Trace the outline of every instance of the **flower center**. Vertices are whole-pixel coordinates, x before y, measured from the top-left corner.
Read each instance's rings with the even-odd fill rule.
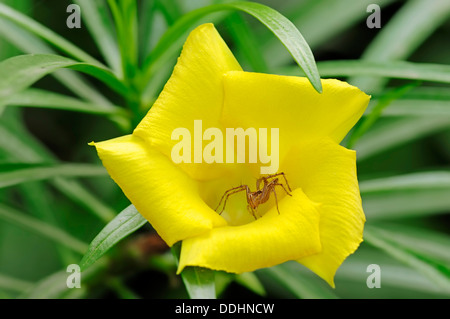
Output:
[[[283,197],[287,195],[291,196],[291,190],[283,172],[256,178],[246,178],[247,184],[243,183],[234,183],[235,186],[224,188],[223,185],[233,185],[230,179],[204,183],[200,189],[201,194],[206,203],[227,221],[229,225],[235,226],[246,224],[264,216],[266,212],[272,208],[276,208],[279,213],[278,203]]]

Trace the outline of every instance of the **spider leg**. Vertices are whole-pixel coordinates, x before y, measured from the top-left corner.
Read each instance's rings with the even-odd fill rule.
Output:
[[[289,192],[293,192],[292,191],[285,175],[283,171],[282,173],[280,173],[284,178],[286,184],[289,190]],[[283,187],[284,189],[284,186]]]
[[[255,213],[253,209],[250,205],[247,205],[247,209],[255,219],[256,220],[257,218]]]
[[[276,203],[276,207],[279,215],[280,215],[280,213],[278,205],[277,195],[275,190],[275,186],[274,188],[273,186],[272,191],[274,194]],[[277,185],[282,185],[280,184],[274,184]]]
[[[276,186],[281,186],[283,188],[287,195],[292,196],[286,189],[283,184],[279,183],[273,185]]]
[[[289,190],[289,192],[293,192],[292,191],[286,177],[284,172],[279,172],[281,173],[277,173],[275,174],[269,175],[266,177],[265,178],[267,179],[276,177],[282,175]]]
[[[216,212],[217,210],[220,206],[223,200],[227,194],[228,193],[235,190],[240,189],[244,190],[246,185],[242,185],[240,186],[239,186],[229,189],[226,191],[224,193],[220,201],[219,202],[218,206],[215,209]]]
[[[235,191],[229,192],[229,191],[233,190],[233,189],[231,189],[226,192],[226,196],[224,202],[224,204],[221,211],[220,211],[219,215],[221,215],[225,209],[228,198],[230,196],[239,192],[246,190],[248,187],[246,185],[242,185],[242,186],[234,188]],[[218,206],[216,209],[217,210]],[[225,197],[225,194],[224,195]],[[220,204],[219,205],[220,207]]]

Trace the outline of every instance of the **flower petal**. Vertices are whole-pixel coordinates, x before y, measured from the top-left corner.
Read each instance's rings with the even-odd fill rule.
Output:
[[[224,87],[225,95],[223,121],[227,127],[280,128],[280,148],[284,141],[297,144],[300,140],[316,139],[322,137],[331,137],[335,142],[340,142],[347,133],[355,124],[362,115],[368,104],[370,97],[357,88],[339,80],[331,79],[322,80],[323,90],[322,94],[317,93],[310,83],[307,78],[290,76],[285,76],[237,71],[230,71],[224,77]]]
[[[330,140],[322,140],[294,150],[286,158],[286,163],[282,164],[282,168],[288,176],[292,188],[301,187],[305,193],[312,201],[322,204],[319,209],[320,213],[320,234],[322,250],[319,254],[299,259],[298,261],[312,270],[334,287],[334,277],[335,273],[346,257],[357,249],[362,239],[365,218],[362,207],[356,172],[356,159],[355,152],[347,149]]]
[[[279,203],[280,215],[274,207],[258,220],[239,226],[231,226],[215,228],[209,232],[194,238],[190,238],[183,241],[178,274],[187,266],[198,266],[235,273],[241,273],[275,265],[290,260],[294,260],[320,252],[321,248],[319,236],[319,205],[308,199],[300,188],[292,192],[293,197],[287,196]]]
[[[173,164],[170,159],[156,150],[145,146],[144,142],[139,138],[132,135],[128,135],[118,138],[93,144],[96,148],[99,156],[110,175],[141,214],[148,220],[163,239],[169,245],[181,240],[204,233],[215,227],[226,225],[226,221],[204,203],[199,195],[197,182],[188,177],[181,169]]]
[[[203,130],[211,127],[220,128],[219,121],[223,105],[223,74],[232,70],[241,70],[240,66],[222,38],[212,24],[204,24],[192,31],[184,45],[181,55],[171,77],[151,109],[135,130],[134,134],[140,137],[170,157],[172,148],[178,141],[170,139],[175,128],[185,128],[194,134],[194,120],[202,120]],[[225,172],[221,172],[224,166],[202,163],[204,164],[180,164],[192,176],[201,179],[213,178]]]

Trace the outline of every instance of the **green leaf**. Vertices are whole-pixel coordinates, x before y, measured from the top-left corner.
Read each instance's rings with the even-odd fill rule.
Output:
[[[48,151],[20,125],[15,125],[12,128],[12,124],[18,124],[13,121],[0,124],[0,148],[12,156],[15,161],[20,161],[24,163],[56,163],[57,162],[53,155]],[[58,190],[74,201],[78,203],[83,207],[106,222],[109,222],[115,215],[115,211],[111,208],[102,202],[94,195],[86,190],[76,181],[65,178],[56,178],[50,181]]]
[[[185,267],[185,269],[181,272],[181,276],[184,283],[187,291],[191,299],[216,299],[215,278],[215,272],[209,269],[198,267]],[[179,242],[172,246],[172,252],[178,264],[181,249],[181,243]]]
[[[425,227],[413,227],[400,224],[382,223],[377,223],[376,225],[383,234],[383,236],[386,240],[395,241],[399,245],[434,260],[445,265],[450,270],[450,255],[447,250],[450,246],[450,237],[447,233],[443,233],[423,228]]]
[[[25,163],[32,163],[47,162],[49,158],[41,157],[40,154],[40,146],[37,142],[33,143],[33,142],[28,143],[28,140],[19,135],[16,129],[13,129],[4,125],[0,125],[0,147],[2,151],[10,155],[14,159],[12,160],[21,161]]]
[[[372,126],[380,117],[383,111],[394,101],[401,97],[413,88],[417,86],[420,82],[415,82],[399,87],[395,88],[383,95],[379,100],[375,107],[371,109],[367,116],[363,120],[360,125],[356,127],[350,136],[347,147],[351,149],[356,142],[365,132],[369,130]]]
[[[126,81],[134,78],[136,70],[138,66],[138,50],[137,46],[138,36],[137,9],[137,5],[135,0],[120,0],[118,4],[117,4],[116,0],[107,0],[116,24],[117,35],[121,57],[123,74]]]
[[[219,299],[226,290],[231,283],[236,279],[236,275],[222,271],[216,271],[214,275],[215,289],[216,295]]]
[[[2,274],[0,274],[0,289],[4,289],[10,291],[19,292],[23,292],[31,288],[33,285],[32,283],[19,279],[13,278],[9,276]]]
[[[69,274],[64,270],[51,274],[40,281],[30,288],[25,292],[18,297],[21,299],[52,299],[61,298],[71,290],[67,286],[67,278]]]
[[[115,218],[116,214],[112,208],[101,201],[99,199],[96,195],[89,191],[84,187],[77,181],[72,179],[64,178],[56,178],[51,181],[51,183],[57,190],[82,207],[96,216],[105,223],[108,223]]]
[[[209,269],[197,267],[187,267],[182,271],[181,275],[189,295],[191,299],[216,299],[214,276],[214,271]]]
[[[383,219],[383,220],[434,214],[439,213],[446,213],[450,208],[450,198],[446,195],[450,194],[450,171],[436,171],[434,172],[423,172],[375,179],[360,182],[360,189],[365,213],[369,221]]]
[[[249,2],[236,2],[232,3],[217,4],[194,10],[185,15],[181,18],[166,32],[150,55],[144,60],[143,73],[140,83],[147,83],[156,71],[154,65],[158,63],[161,58],[171,46],[183,34],[189,29],[194,26],[199,19],[214,12],[226,10],[239,10],[251,15],[257,19],[267,27],[282,43],[287,49],[298,64],[303,70],[313,86],[318,92],[322,92],[322,88],[314,57],[307,43],[294,24],[277,11],[259,3]]]
[[[383,110],[383,116],[432,116],[437,117],[439,116],[446,117],[450,116],[450,90],[445,87],[430,87],[419,87],[405,93],[404,96],[399,99],[392,102],[387,109]],[[374,105],[379,101],[379,96],[374,96],[369,106],[367,112],[370,112]]]
[[[252,272],[247,272],[245,273],[239,274],[235,276],[235,281],[241,285],[245,287],[256,294],[262,296],[266,296],[266,291],[264,287],[256,275]]]
[[[435,117],[450,117],[450,100],[436,100],[416,99],[412,99],[402,98],[391,102],[387,108],[382,112],[382,117],[419,117],[424,116]],[[369,104],[368,111],[370,112],[376,104],[380,103],[380,100],[374,99],[372,103]]]
[[[24,211],[29,212],[33,216],[46,223],[65,230],[71,229],[66,225],[62,225],[60,217],[61,213],[59,209],[55,207],[55,199],[53,195],[49,190],[47,184],[40,182],[28,182],[20,185],[17,189],[22,199]],[[78,260],[79,256],[75,253],[63,245],[58,243],[55,248],[58,254],[61,265],[65,265],[74,263]]]
[[[0,204],[0,219],[18,226],[33,232],[43,237],[50,239],[71,249],[75,252],[82,254],[86,251],[88,245],[76,238],[60,229],[17,211],[17,210],[2,204]]]
[[[447,129],[450,125],[450,118],[446,117],[437,117],[430,116],[426,117],[387,118],[385,118],[379,121],[368,131],[360,138],[355,146],[358,161],[362,161],[400,145],[411,142],[418,139]]]
[[[419,87],[412,90],[405,94],[405,99],[418,100],[436,100],[449,101],[450,99],[450,90],[446,87],[437,87],[428,86],[424,87]]]
[[[318,278],[314,278],[300,271],[297,267],[302,267],[298,264],[287,263],[276,266],[258,271],[274,279],[296,296],[297,298],[308,299],[337,299],[337,297],[329,286]]]
[[[31,88],[14,95],[4,103],[11,106],[17,106],[32,107],[54,109],[64,110],[92,114],[112,116],[125,116],[127,111],[117,106],[98,107],[98,104],[84,101],[68,96],[44,90]]]
[[[358,75],[364,75],[378,77],[385,77],[436,82],[443,83],[450,83],[450,66],[448,65],[425,63],[418,63],[402,61],[390,61],[382,62],[358,60],[337,60],[335,61],[326,61],[317,63],[319,71],[322,77],[344,77]],[[301,75],[301,71],[296,68],[281,69],[279,73],[289,75]]]
[[[446,296],[450,296],[450,293],[444,293],[441,288],[415,269],[393,258],[382,250],[370,246],[363,243],[356,253],[349,256],[339,268],[335,278],[336,286],[336,293],[343,298],[360,298],[364,299],[371,298],[404,299],[431,298],[442,298]],[[367,279],[370,274],[367,269],[370,264],[376,264],[380,266],[381,274],[381,289],[368,289],[366,283]],[[434,233],[428,231],[423,235],[428,236],[432,234],[434,239]],[[406,229],[401,226],[402,233]],[[417,231],[421,233],[425,230],[421,229]]]
[[[271,8],[261,4],[252,2],[237,2],[235,3],[223,4],[230,8],[240,10],[251,15],[257,19],[273,32],[291,54],[294,59],[306,75],[315,89],[320,93],[322,92],[322,86],[320,80],[320,76],[315,61],[314,57],[310,48],[305,40],[294,24],[277,11]]]
[[[140,15],[139,18],[139,30],[140,38],[139,42],[140,56],[140,60],[144,60],[146,56],[150,53],[152,49],[158,40],[164,33],[167,28],[166,22],[160,11],[157,10],[157,1],[143,1],[139,10]]]
[[[31,88],[14,95],[5,102],[6,105],[44,108],[79,112],[91,114],[122,117],[127,118],[127,112],[123,109],[117,106],[100,107],[95,103],[85,102],[81,100],[60,94],[48,91]]]
[[[364,239],[370,244],[386,252],[393,257],[406,264],[414,268],[426,276],[442,289],[446,293],[450,293],[450,270],[448,262],[444,262],[430,256],[426,249],[427,245],[423,245],[423,238],[418,239],[418,237],[402,234],[401,230],[396,227],[394,231],[371,225],[366,225],[364,232]],[[447,255],[448,249],[448,244],[443,254]]]
[[[450,2],[446,0],[435,0],[431,6],[427,1],[415,0],[406,2],[380,31],[372,42],[368,46],[362,56],[363,60],[377,61],[400,60],[407,59],[423,42],[427,40],[434,31],[447,20],[450,14]],[[385,85],[386,81],[383,79],[351,78],[350,82],[361,88],[373,91],[377,91]]]
[[[118,76],[119,78],[122,76],[120,66],[120,58],[118,46],[114,34],[114,26],[110,18],[107,6],[105,0],[75,0],[74,2],[82,8],[82,16],[93,38],[97,44],[97,46],[105,59]]]
[[[311,48],[316,48],[327,43],[327,41],[332,41],[346,30],[360,22],[365,20],[369,14],[366,11],[368,4],[376,3],[372,0],[341,0],[337,1],[333,0],[310,0],[306,1],[292,1],[292,5],[284,8],[285,14],[302,32]],[[290,64],[290,56],[284,51],[280,50],[279,43],[264,33],[257,37],[262,39],[264,45],[262,50],[271,67],[279,67]],[[393,0],[377,0],[376,4],[382,8],[395,1]]]
[[[365,194],[368,194],[382,192],[389,192],[402,190],[429,189],[434,189],[443,188],[448,189],[450,186],[450,171],[438,171],[432,172],[415,173],[371,180],[361,182],[360,187],[360,191]]]
[[[13,22],[22,28],[40,37],[49,43],[70,56],[81,61],[87,62],[97,66],[103,65],[98,61],[83,51],[78,47],[44,26],[37,22],[33,19],[19,12],[4,4],[0,3],[0,19],[4,19]]]
[[[48,179],[58,177],[80,177],[103,176],[107,176],[107,173],[103,166],[88,164],[59,164],[48,166],[25,164],[19,165],[9,164],[0,165],[0,188],[8,187],[26,182]]]
[[[419,45],[431,35],[438,26],[445,22],[450,14],[450,2],[446,0],[435,0],[431,6],[427,1],[416,0],[404,2],[402,7],[389,21],[386,25],[381,28],[376,38],[372,41],[363,54],[362,58],[365,59],[381,61],[392,60],[399,60],[407,58]]]
[[[163,15],[168,25],[172,25],[179,19],[182,14],[181,10],[176,0],[155,0],[155,5],[157,8]]]
[[[133,205],[130,205],[115,217],[111,222],[107,224],[93,240],[90,244],[88,250],[81,260],[80,265],[81,269],[83,270],[88,268],[104,255],[107,251],[124,238],[137,230],[147,223],[146,219],[139,213]]]
[[[4,103],[5,99],[19,92],[28,87],[41,78],[46,75],[62,68],[71,68],[91,75],[102,81],[113,89],[122,94],[126,94],[127,89],[109,70],[97,67],[97,66],[85,63],[80,63],[64,57],[53,55],[37,54],[17,56],[6,60],[0,63],[0,103]]]
[[[18,50],[13,46],[2,39],[0,39],[0,61],[9,58],[18,54],[19,54]],[[23,11],[30,10],[31,6],[31,0],[17,1],[2,0],[1,2],[2,2],[16,9],[16,10]],[[2,27],[1,22],[1,20],[0,23],[0,31]]]
[[[55,52],[46,44],[40,39],[20,28],[16,25],[9,21],[4,21],[0,20],[0,33],[4,39],[9,41],[13,45],[25,53],[36,54],[36,53],[47,54],[55,54]],[[56,79],[74,93],[83,98],[99,105],[99,107],[111,105],[111,103],[102,95],[90,85],[87,80],[82,78],[79,74],[71,70],[62,70],[52,74]]]
[[[68,288],[67,283],[68,276],[72,273],[67,272],[65,269],[54,273],[46,277],[39,281],[24,293],[19,296],[19,299],[72,299],[77,298],[80,291],[82,293],[86,291],[86,283],[98,277],[101,272],[103,272],[107,264],[100,262],[87,270],[81,273],[81,288],[72,289]]]
[[[112,278],[107,282],[108,286],[112,288],[120,299],[141,299],[138,295],[128,288],[124,282],[123,283],[124,279],[115,277],[117,278]]]
[[[239,13],[234,13],[225,20],[228,29],[236,45],[236,49],[240,51],[245,58],[245,59],[254,71],[257,72],[268,73],[268,67],[264,57],[261,53],[262,51],[260,46],[255,36],[245,20]]]

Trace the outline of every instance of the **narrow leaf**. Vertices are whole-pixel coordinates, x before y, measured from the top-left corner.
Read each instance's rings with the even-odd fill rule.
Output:
[[[0,188],[8,187],[26,182],[48,179],[58,177],[80,177],[103,176],[107,175],[106,171],[103,166],[88,164],[63,164],[48,166],[39,166],[27,164],[23,165],[5,164],[0,166]]]
[[[400,261],[414,268],[425,275],[437,285],[445,292],[450,292],[450,268],[440,261],[429,257],[429,256],[418,248],[415,242],[421,243],[420,241],[410,237],[408,242],[405,242],[402,238],[401,232],[396,230],[395,232],[371,225],[365,227],[364,236],[365,240],[370,244],[386,252]]]
[[[450,171],[436,171],[432,172],[415,173],[409,174],[364,181],[360,183],[360,191],[364,194],[383,192],[389,192],[401,190],[430,189],[435,190],[439,188],[450,189]]]
[[[28,87],[44,76],[57,70],[64,68],[71,68],[86,73],[95,77],[102,81],[113,89],[124,95],[128,90],[110,71],[88,63],[80,63],[64,57],[54,55],[38,54],[17,56],[6,60],[0,63],[0,103],[4,103],[5,99]]]
[[[0,21],[0,35],[6,40],[23,52],[30,54],[34,54],[38,53],[43,54],[55,54],[55,51],[53,50],[45,43],[40,39],[28,33],[10,21]],[[82,78],[77,72],[70,70],[63,70],[52,74],[55,78],[75,94],[91,102],[98,104],[100,106],[107,106],[111,104],[107,99],[96,90],[92,86],[87,80]]]
[[[386,25],[382,27],[376,38],[372,41],[363,54],[362,58],[364,59],[381,61],[406,59],[424,40],[428,39],[432,32],[447,19],[450,14],[450,2],[446,0],[434,0],[431,6],[428,1],[415,0],[404,3],[400,10],[392,17]]]
[[[260,271],[278,281],[283,286],[296,296],[296,297],[304,299],[336,299],[338,298],[333,292],[330,287],[323,282],[320,282],[320,279],[311,277],[298,271],[295,267],[300,267],[299,263],[295,265],[283,264],[273,267],[264,269]]]
[[[52,163],[56,164],[57,162],[53,155],[21,126],[21,123],[14,123],[14,121],[7,121],[9,122],[0,124],[0,148],[12,156],[15,161],[20,161],[24,163]],[[90,212],[106,222],[110,221],[115,215],[115,211],[98,199],[95,195],[88,191],[77,181],[65,178],[56,178],[50,181],[57,189],[75,202],[86,208]]]
[[[240,274],[236,275],[235,280],[236,282],[245,287],[256,294],[261,296],[265,296],[267,293],[263,285],[255,274],[256,273],[250,272]]]
[[[325,44],[343,34],[344,31],[366,19],[368,15],[366,11],[369,4],[376,3],[372,0],[341,0],[337,1],[333,0],[310,0],[308,1],[293,1],[287,5],[284,11],[286,15],[301,31],[308,41],[309,46],[313,49]],[[262,32],[256,36],[264,43],[262,51],[266,57],[271,67],[279,67],[290,64],[290,57],[286,51],[280,50],[279,43],[268,34]],[[393,0],[377,0],[376,4],[382,8],[395,1]]]
[[[377,223],[376,225],[381,232],[386,240],[395,241],[399,245],[414,252],[427,257],[439,263],[444,263],[450,271],[450,255],[448,252],[450,245],[450,236],[446,233],[436,231],[417,227],[408,226],[400,224],[382,223]]]
[[[57,272],[50,275],[41,280],[31,287],[18,297],[21,299],[51,299],[56,298],[60,299],[71,290],[67,286],[67,276],[70,274],[63,270],[58,272]]]
[[[81,100],[57,93],[38,89],[31,88],[16,94],[6,100],[5,104],[12,106],[19,106],[55,109],[101,115],[123,117],[127,118],[127,114],[125,110],[117,106],[100,107],[95,103],[85,102]]]
[[[425,215],[444,213],[448,212],[450,208],[450,198],[446,195],[450,193],[450,172],[446,171],[437,171],[435,172],[423,172],[375,179],[360,182],[360,187],[364,210],[368,220],[384,220]]]
[[[79,291],[83,292],[86,286],[86,283],[98,276],[99,272],[103,271],[107,263],[100,262],[87,270],[81,273],[81,288],[76,288],[72,289],[67,287],[67,280],[70,273],[66,271],[66,269],[56,272],[42,279],[35,284],[28,290],[19,296],[20,299],[72,299],[77,297],[77,294],[73,295],[74,293]]]
[[[137,11],[137,5],[135,0],[122,0],[118,2],[115,0],[107,0],[115,22],[120,54],[121,58],[122,72],[124,78],[127,82],[132,79],[133,79],[136,71],[138,58],[138,50],[137,46],[138,36]]]
[[[347,147],[351,149],[356,142],[365,132],[369,130],[376,121],[380,118],[383,111],[394,101],[401,97],[420,83],[416,82],[399,87],[395,88],[383,95],[375,106],[375,107],[371,109],[369,114],[364,118],[360,125],[358,125],[350,136]]]
[[[264,57],[261,53],[262,51],[256,38],[252,31],[243,17],[239,13],[235,13],[226,18],[226,24],[233,39],[236,45],[236,49],[240,51],[245,58],[248,63],[255,72],[259,72],[268,73],[268,67]]]
[[[72,179],[59,177],[51,180],[51,184],[60,192],[79,205],[96,216],[105,223],[109,223],[116,216],[116,212],[109,206],[104,203],[94,194],[81,185],[78,181]]]
[[[318,92],[322,91],[319,73],[317,69],[314,57],[307,43],[294,24],[281,14],[275,10],[262,4],[251,2],[235,2],[233,3],[217,4],[194,10],[185,15],[176,22],[164,35],[156,47],[144,62],[144,70],[142,83],[147,83],[155,72],[152,68],[178,38],[188,30],[194,26],[199,19],[214,12],[228,10],[235,10],[242,11],[253,16],[266,26],[282,43],[287,49],[300,67],[301,67],[313,86]]]
[[[30,182],[19,185],[17,189],[22,199],[24,210],[28,212],[33,216],[46,223],[66,231],[70,229],[71,225],[64,225],[60,220],[61,213],[58,206],[56,206],[55,199],[45,183],[35,182]],[[67,265],[78,261],[79,256],[71,250],[63,245],[58,243],[55,247],[58,254],[61,265]]]
[[[181,9],[178,4],[177,1],[173,0],[155,0],[155,4],[157,8],[163,15],[168,25],[172,25],[179,19],[182,14]]]
[[[138,295],[129,288],[128,288],[124,282],[124,279],[115,277],[116,278],[111,278],[107,283],[109,287],[111,287],[120,299],[141,299]]]
[[[271,8],[261,4],[252,2],[238,2],[223,5],[230,8],[243,11],[251,15],[257,19],[273,32],[274,34],[282,43],[290,53],[299,66],[303,70],[313,86],[319,93],[322,92],[322,86],[320,80],[320,76],[315,61],[314,57],[310,48],[305,40],[294,24],[277,11]]]
[[[90,244],[88,250],[81,260],[80,265],[82,270],[86,269],[93,264],[107,252],[111,248],[121,240],[137,230],[147,223],[146,219],[139,213],[133,205],[130,205],[115,217],[111,222],[107,224],[93,240]]]
[[[78,253],[83,254],[86,250],[88,246],[83,242],[60,229],[17,211],[14,209],[0,203],[0,219],[36,233],[36,234],[54,241],[67,247]]]
[[[415,88],[405,93],[403,97],[392,102],[387,109],[384,109],[383,116],[442,116],[446,117],[450,116],[450,90],[445,87],[438,87],[424,86]],[[371,112],[372,108],[378,102],[381,97],[376,95],[372,97],[372,98],[368,108],[367,113]]]
[[[73,58],[99,66],[102,64],[76,46],[54,32],[31,18],[19,12],[4,4],[0,3],[0,18],[12,21],[22,28],[40,37],[67,54]]]
[[[17,292],[23,292],[31,288],[33,284],[29,282],[19,279],[13,278],[9,276],[2,274],[0,274],[0,289]]]
[[[376,37],[369,45],[361,57],[365,60],[374,61],[406,60],[423,42],[427,40],[434,31],[447,20],[450,14],[450,2],[447,0],[435,0],[432,5],[427,1],[415,0],[405,2],[403,6],[399,9],[386,25],[382,27]],[[366,90],[377,91],[383,87],[387,81],[381,78],[376,79],[364,78],[360,77],[350,79],[350,82]]]
[[[358,75],[364,75],[378,77],[400,78],[403,79],[428,81],[444,83],[450,83],[450,66],[448,65],[425,63],[418,63],[402,61],[391,61],[381,62],[358,60],[338,60],[334,61],[326,61],[317,63],[319,71],[322,77],[344,77]],[[301,75],[301,71],[296,68],[281,69],[279,74],[294,75]]]
[[[345,298],[380,298],[407,299],[428,298],[432,297],[443,298],[443,292],[442,289],[417,270],[393,258],[380,249],[374,248],[368,245],[364,245],[358,249],[358,252],[350,256],[340,267],[336,275],[336,290],[338,294]],[[369,274],[367,271],[368,266],[375,263],[380,266],[381,272],[381,289],[368,289],[366,283]],[[347,289],[351,284],[354,289]],[[450,296],[450,291],[444,295],[445,296]],[[424,236],[430,236],[429,231]],[[402,232],[404,231],[404,227],[402,227]],[[418,230],[421,233],[423,229]]]
[[[114,35],[114,26],[109,16],[108,7],[106,4],[105,0],[75,0],[74,2],[78,4],[82,9],[82,17],[86,23],[87,27],[96,43],[98,48],[105,59],[118,76],[121,77],[119,49]]]
[[[140,60],[144,60],[147,55],[151,52],[151,50],[157,42],[159,38],[161,38],[167,28],[166,22],[160,11],[157,10],[157,5],[156,1],[144,1],[141,5],[139,12],[140,13],[139,20],[139,32],[140,38],[139,42],[140,56]]]
[[[181,276],[184,283],[187,291],[191,299],[216,299],[215,279],[215,275],[214,271],[209,269],[197,267],[185,267],[185,269],[181,272]],[[172,246],[172,252],[178,264],[181,251],[181,243],[179,242]]]
[[[382,112],[382,117],[419,117],[423,116],[434,117],[450,117],[450,100],[437,100],[415,99],[402,98],[391,102],[387,108]],[[372,103],[369,104],[368,111],[370,112],[374,106],[381,102],[375,98]]]
[[[399,145],[405,144],[432,134],[438,132],[446,130],[450,125],[450,118],[446,117],[435,117],[430,116],[426,117],[386,118],[377,122],[365,135],[360,138],[355,146],[357,153],[357,157],[359,161],[365,160],[395,147]]]
[[[214,271],[209,269],[197,267],[186,267],[183,271],[181,275],[189,295],[193,299],[216,299],[215,286],[214,275]]]

